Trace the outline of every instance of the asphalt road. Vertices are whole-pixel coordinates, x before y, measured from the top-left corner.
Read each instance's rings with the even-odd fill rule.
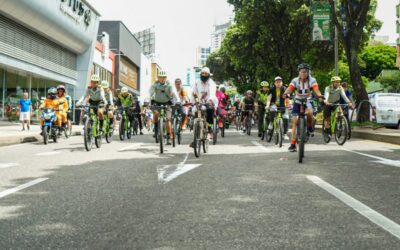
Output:
[[[128,141],[116,140],[90,152],[85,151],[82,137],[75,137],[46,145],[39,143],[0,147],[0,249],[253,249],[400,249],[400,146],[361,140],[350,141],[341,147],[334,144],[324,145],[320,136],[315,136],[306,147],[306,157],[303,164],[297,164],[297,154],[287,152],[288,142],[280,149],[274,145],[259,141],[258,137],[244,135],[235,131],[229,131],[225,138],[219,140],[218,145],[210,146],[210,152],[196,159],[189,145],[190,135],[185,133],[184,144],[174,148],[168,146],[165,155],[160,155],[157,146],[149,135],[140,136]]]

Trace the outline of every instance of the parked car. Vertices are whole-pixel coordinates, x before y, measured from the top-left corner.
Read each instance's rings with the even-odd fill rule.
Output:
[[[400,93],[378,93],[370,95],[370,101],[372,105],[372,114],[375,119],[376,123],[384,126],[389,128],[400,128]]]

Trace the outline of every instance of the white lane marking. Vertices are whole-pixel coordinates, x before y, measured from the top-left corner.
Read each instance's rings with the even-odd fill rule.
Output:
[[[19,164],[17,163],[0,163],[0,169],[3,169],[12,167],[19,166]]]
[[[59,151],[53,151],[51,152],[47,152],[34,154],[37,156],[49,156],[56,155],[62,153]]]
[[[390,166],[399,167],[400,167],[400,161],[393,160],[381,157],[376,156],[363,153],[355,151],[354,151],[347,149],[342,149],[345,151],[350,152],[364,156],[375,159],[379,160],[373,162],[378,163]]]
[[[120,152],[132,149],[136,147],[136,145],[133,145],[129,146],[119,149],[118,152]]]
[[[189,153],[187,153],[183,161],[176,165],[165,165],[157,168],[159,182],[165,184],[190,171],[202,165],[200,164],[185,164],[189,156]],[[166,173],[168,169],[173,167],[177,167],[176,168],[172,173]]]
[[[267,152],[270,152],[268,149],[258,142],[256,141],[251,141],[252,144]]]
[[[37,179],[32,181],[21,185],[14,188],[13,188],[0,192],[0,199],[11,194],[27,188],[40,183],[44,181],[48,180],[48,178],[39,178]]]
[[[400,239],[400,226],[388,218],[382,215],[359,201],[328,183],[316,176],[306,176],[309,180],[323,189],[334,196],[353,209],[371,221],[390,233],[396,237]]]

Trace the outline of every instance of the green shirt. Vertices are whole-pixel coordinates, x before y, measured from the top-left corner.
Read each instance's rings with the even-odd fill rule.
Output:
[[[164,84],[160,84],[158,81],[154,84],[153,84],[150,90],[150,93],[151,99],[159,103],[165,103],[169,102],[173,99],[174,91],[172,86],[168,81]]]
[[[134,102],[133,97],[129,92],[127,96],[125,96],[125,97],[120,94],[118,98],[118,102],[119,100],[118,105],[124,107],[122,108],[132,107]]]

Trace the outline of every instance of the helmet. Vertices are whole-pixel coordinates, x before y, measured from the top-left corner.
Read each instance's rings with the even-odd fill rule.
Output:
[[[129,91],[127,87],[122,87],[121,92],[122,93],[128,93],[128,91]]]
[[[211,74],[210,71],[211,70],[207,67],[203,67],[205,68],[202,68],[201,73],[205,73],[209,75]]]
[[[144,105],[148,105],[150,103],[150,99],[149,98],[145,98],[144,101]]]
[[[249,90],[245,92],[247,93],[245,94],[252,95],[253,93],[253,91]]]
[[[275,81],[279,80],[283,80],[282,77],[278,76],[274,79]]]
[[[63,85],[58,85],[57,88],[57,90],[61,89],[64,90],[65,93],[65,86]]]
[[[92,75],[91,80],[91,81],[95,82],[99,82],[100,80],[100,79],[99,75],[95,74],[96,75]]]
[[[159,77],[167,77],[167,75],[165,71],[159,71],[158,76]]]
[[[221,92],[225,92],[225,90],[226,90],[224,86],[221,86],[220,89]]]
[[[57,89],[55,87],[51,87],[48,91],[48,94],[52,95],[56,95],[57,93]]]
[[[309,65],[305,63],[302,63],[297,66],[297,70],[300,71],[301,69],[305,69],[310,70],[311,69]]]
[[[334,76],[331,78],[331,82],[341,81],[342,79],[338,76]]]
[[[101,83],[101,87],[105,89],[108,88],[109,88],[109,82],[107,81],[102,81]]]
[[[269,87],[269,83],[267,81],[263,81],[260,83],[260,87]]]

